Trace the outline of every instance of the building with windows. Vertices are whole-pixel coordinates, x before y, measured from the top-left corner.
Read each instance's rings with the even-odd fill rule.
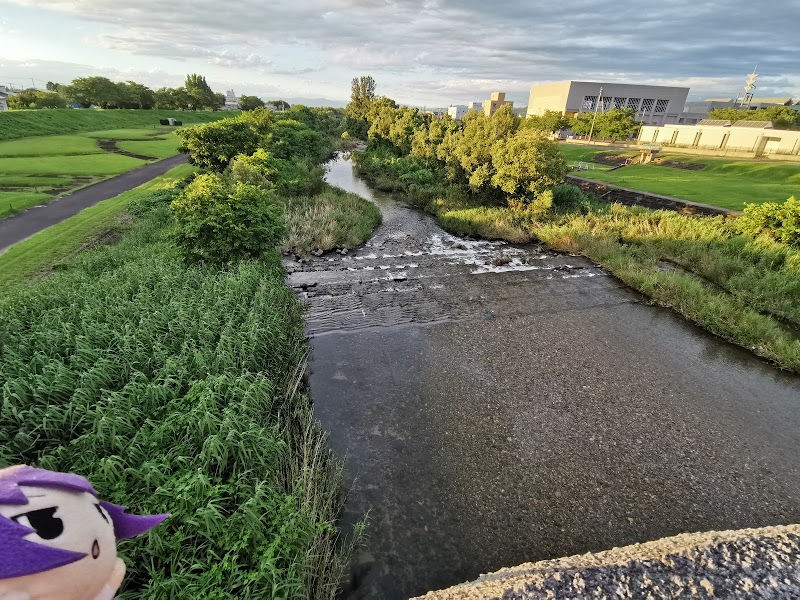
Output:
[[[464,116],[466,115],[469,109],[467,105],[450,105],[448,108],[447,114],[452,118],[456,120],[460,120]]]
[[[0,111],[4,111],[8,110],[8,103],[6,94],[0,92]]]
[[[543,115],[547,110],[560,112],[569,118],[580,112],[602,112],[614,109],[630,108],[634,110],[638,121],[652,125],[662,125],[666,123],[676,123],[682,113],[690,88],[613,83],[569,81],[532,86],[526,115]]]
[[[505,100],[505,92],[492,92],[489,100],[484,101],[483,106],[483,112],[490,117],[502,106],[507,104],[513,106],[513,102]]]

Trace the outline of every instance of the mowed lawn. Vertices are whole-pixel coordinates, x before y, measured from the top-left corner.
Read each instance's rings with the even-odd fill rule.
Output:
[[[29,138],[4,142],[0,142],[0,157],[34,157],[60,155],[100,154],[104,151],[97,146],[97,141],[84,136],[74,135],[67,136],[50,136]]]
[[[179,148],[181,140],[176,135],[170,135],[163,139],[158,139],[147,141],[135,141],[125,140],[117,142],[117,147],[122,150],[132,153],[148,156],[160,159],[167,158],[179,154]]]
[[[100,140],[115,140],[120,150],[155,159],[163,159],[179,154],[180,140],[172,128],[150,126],[141,128],[109,129],[70,135],[30,137],[0,142],[0,219],[52,199],[67,192],[103,179],[124,173],[144,165],[147,161],[103,150],[98,144]]]
[[[574,175],[625,187],[741,211],[746,203],[782,202],[791,196],[800,197],[800,164],[787,162],[702,158],[663,154],[659,157],[666,160],[704,165],[703,169],[698,171],[658,165],[634,165],[611,171],[598,169],[571,173]],[[589,161],[596,153],[614,151],[608,148],[591,148],[576,146],[560,145],[569,162],[573,160]],[[583,156],[579,159],[571,159],[575,156]]]

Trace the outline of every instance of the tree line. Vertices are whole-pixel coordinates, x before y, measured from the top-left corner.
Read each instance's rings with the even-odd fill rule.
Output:
[[[93,106],[105,109],[155,109],[178,110],[217,110],[225,104],[225,94],[213,91],[203,75],[196,74],[188,74],[183,86],[174,88],[164,87],[154,90],[135,81],[115,82],[105,77],[97,76],[77,78],[67,85],[47,81],[46,90],[27,89],[8,98],[9,109],[32,109],[65,108],[76,103],[85,108]],[[266,104],[259,98],[254,96],[241,96],[240,101],[243,110],[252,110]],[[275,101],[284,109],[289,108],[289,104],[282,101]]]

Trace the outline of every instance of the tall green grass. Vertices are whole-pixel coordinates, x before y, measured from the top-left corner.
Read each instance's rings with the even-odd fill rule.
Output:
[[[301,307],[283,282],[285,273],[276,254],[257,262],[242,262],[226,271],[184,265],[169,239],[167,205],[173,194],[164,190],[129,207],[140,217],[118,245],[82,253],[61,271],[32,286],[18,286],[0,298],[0,377],[3,409],[0,413],[0,466],[21,463],[87,475],[103,497],[145,513],[169,512],[173,516],[147,536],[124,543],[120,549],[129,569],[121,599],[216,598],[334,598],[346,555],[339,544],[336,521],[340,506],[341,468],[327,448],[324,434],[314,419],[302,383],[306,354]]]
[[[282,243],[282,249],[300,254],[307,254],[314,250],[327,251],[336,248],[352,249],[370,238],[374,229],[381,221],[380,211],[374,204],[356,195],[333,187],[326,186],[321,193],[313,196],[307,196],[284,198],[287,233]]]
[[[108,110],[88,109],[84,110],[64,109],[49,110],[3,111],[0,115],[0,140],[9,140],[34,136],[55,135],[103,130],[149,127],[160,127],[159,120],[171,117],[181,120],[185,125],[202,123],[232,116],[232,113],[225,111],[178,111],[156,110]]]

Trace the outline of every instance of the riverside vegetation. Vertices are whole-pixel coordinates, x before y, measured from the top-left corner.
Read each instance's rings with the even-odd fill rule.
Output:
[[[409,201],[435,214],[446,229],[455,234],[521,242],[540,240],[558,250],[586,255],[659,304],[670,307],[716,334],[741,345],[787,369],[800,372],[800,204],[794,197],[784,203],[748,204],[741,219],[690,217],[673,212],[602,204],[573,186],[562,183],[568,171],[566,159],[545,131],[536,130],[535,124],[519,120],[507,106],[491,117],[472,111],[459,122],[450,119],[434,120],[409,107],[400,107],[389,98],[375,96],[372,78],[354,80],[352,101],[348,106],[348,130],[369,138],[368,149],[356,157],[358,173],[379,189],[402,193]]]
[[[364,241],[380,218],[375,208],[365,200],[323,188],[319,163],[332,152],[332,138],[341,133],[341,121],[334,112],[299,108],[276,117],[260,111],[183,132],[183,144],[196,150],[194,162],[206,171],[184,178],[186,166],[122,204],[132,221],[117,244],[86,250],[63,262],[58,270],[36,282],[17,282],[0,293],[0,375],[3,409],[0,413],[0,466],[23,463],[86,475],[103,496],[143,513],[170,512],[171,518],[147,536],[126,542],[121,548],[129,570],[120,598],[334,598],[353,543],[340,537],[336,524],[341,504],[341,464],[327,449],[325,434],[313,417],[303,378],[307,353],[301,307],[285,284],[278,246],[346,246]],[[361,240],[346,232],[350,217],[360,224]],[[230,160],[205,165],[203,156],[230,156]],[[327,230],[325,242],[308,238]],[[318,226],[296,223],[314,217]]]

